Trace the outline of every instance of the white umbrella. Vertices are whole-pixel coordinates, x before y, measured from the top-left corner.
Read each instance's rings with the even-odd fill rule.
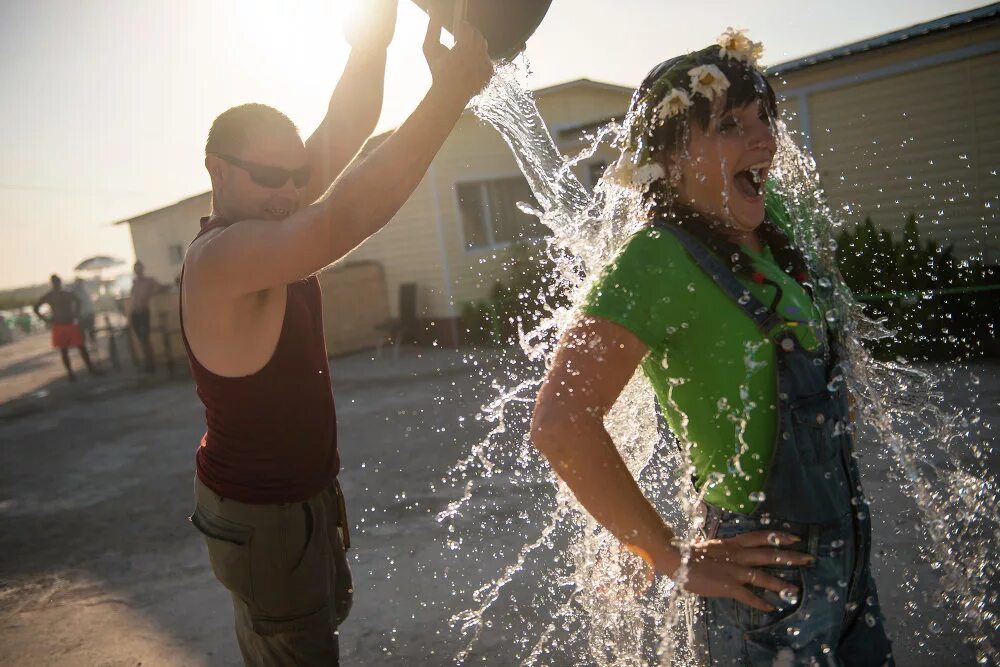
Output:
[[[99,274],[103,270],[114,267],[124,265],[125,261],[121,259],[113,257],[100,255],[88,258],[82,261],[75,267],[74,271],[79,272],[94,272]]]

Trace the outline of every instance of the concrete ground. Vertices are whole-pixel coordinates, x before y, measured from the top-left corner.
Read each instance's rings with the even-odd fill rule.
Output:
[[[0,665],[66,665],[240,665],[232,632],[229,596],[212,577],[202,539],[185,520],[191,509],[193,453],[203,429],[203,413],[190,380],[137,377],[130,371],[68,385],[45,336],[34,336],[0,349]],[[475,370],[498,363],[498,356],[409,347],[398,361],[360,353],[331,363],[337,398],[344,485],[354,526],[355,607],[341,634],[344,665],[448,665],[461,647],[446,620],[468,600],[451,596],[455,580],[493,578],[489,562],[454,556],[443,565],[445,531],[433,518],[457,492],[440,483],[447,471],[482,435],[485,426],[473,417],[493,392]],[[973,665],[973,657],[957,637],[950,613],[932,609],[933,572],[917,555],[917,532],[905,528],[916,512],[887,474],[886,463],[869,459],[868,483],[881,549],[888,554],[879,568],[880,587],[901,666]],[[984,412],[981,433],[994,439],[989,423],[1000,423],[1000,365],[984,362],[956,372],[948,399],[958,406],[977,400]],[[491,665],[516,665],[513,649],[488,633],[474,661]],[[498,501],[498,512],[515,512],[526,500],[512,495]],[[498,541],[523,544],[523,538],[498,530]],[[942,631],[927,635],[926,628],[933,621]]]

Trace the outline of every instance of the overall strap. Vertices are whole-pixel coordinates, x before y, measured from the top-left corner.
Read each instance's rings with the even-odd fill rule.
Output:
[[[783,324],[783,320],[772,310],[766,306],[743,286],[728,267],[720,260],[701,242],[683,230],[660,221],[653,222],[658,228],[667,230],[675,236],[695,263],[728,295],[735,301],[754,322],[764,337],[770,339],[774,337],[772,333],[778,327]]]

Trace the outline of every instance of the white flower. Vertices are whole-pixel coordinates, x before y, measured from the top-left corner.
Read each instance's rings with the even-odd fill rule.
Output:
[[[665,177],[665,172],[662,166],[656,162],[649,162],[637,168],[632,180],[633,184],[638,186],[643,190],[647,189],[652,183]]]
[[[738,30],[730,27],[716,40],[720,47],[720,57],[729,58],[744,62],[751,66],[756,66],[758,60],[763,53],[763,47],[762,43],[752,41],[743,30]]]
[[[630,188],[645,191],[651,183],[664,177],[665,172],[660,164],[654,161],[649,161],[642,164],[636,164],[636,156],[624,153],[605,173],[602,180],[626,188]]]
[[[688,72],[691,83],[691,88],[693,93],[702,95],[710,100],[723,93],[727,90],[730,84],[727,78],[717,66],[713,65],[703,65],[692,69]]]
[[[661,122],[685,112],[693,103],[685,90],[678,88],[673,88],[657,106],[655,110]]]

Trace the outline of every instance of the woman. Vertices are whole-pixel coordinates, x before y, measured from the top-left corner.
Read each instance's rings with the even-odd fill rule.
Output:
[[[563,337],[536,402],[531,438],[586,509],[621,541],[663,575],[682,575],[684,588],[705,598],[712,664],[756,664],[893,665],[869,568],[870,526],[852,451],[846,388],[834,351],[834,340],[813,300],[813,285],[805,259],[787,238],[788,216],[765,185],[776,147],[772,121],[777,113],[774,92],[754,64],[760,48],[739,32],[727,31],[717,45],[664,62],[652,70],[633,98],[627,147],[610,177],[638,183],[650,212],[650,223],[628,241],[583,302],[580,315]],[[602,422],[639,364],[656,392],[660,408],[689,458],[706,505],[706,538],[695,544],[685,573],[673,532],[639,490]]]

